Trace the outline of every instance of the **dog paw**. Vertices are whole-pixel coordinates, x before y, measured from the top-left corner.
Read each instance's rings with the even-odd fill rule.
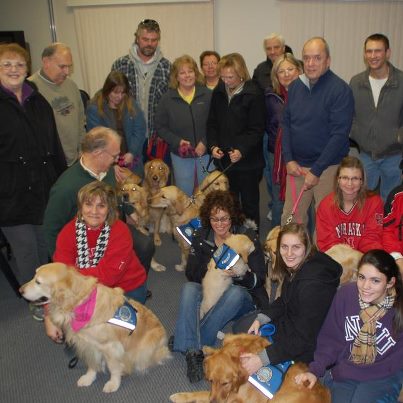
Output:
[[[103,390],[104,393],[111,393],[117,391],[120,386],[120,380],[113,380],[111,379],[104,385]]]
[[[183,272],[185,270],[185,266],[181,264],[177,264],[176,266],[175,264],[175,270],[179,272]]]
[[[96,378],[96,372],[94,371],[89,371],[84,375],[79,378],[77,382],[77,386],[82,387],[90,386],[94,381]]]

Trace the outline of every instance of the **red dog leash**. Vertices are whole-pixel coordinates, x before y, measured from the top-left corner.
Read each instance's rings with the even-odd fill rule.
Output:
[[[296,193],[295,177],[291,175],[290,176],[290,181],[292,196],[294,203],[291,214],[290,215],[287,219],[286,221],[286,225],[291,223],[295,215],[296,217],[297,215],[297,223],[301,223],[302,222],[297,212],[298,205],[302,197],[304,191],[304,187],[303,186],[297,198]]]

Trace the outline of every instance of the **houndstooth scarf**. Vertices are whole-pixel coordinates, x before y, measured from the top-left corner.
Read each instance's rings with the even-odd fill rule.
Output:
[[[374,362],[377,354],[376,341],[376,322],[386,314],[388,309],[392,308],[395,300],[396,292],[394,287],[389,289],[383,301],[375,305],[363,302],[359,296],[359,302],[361,310],[360,313],[360,318],[363,324],[357,336],[354,341],[351,353],[350,360],[351,361],[357,364],[370,364]]]
[[[77,262],[78,268],[83,269],[92,267],[96,267],[99,261],[103,256],[105,252],[107,246],[110,233],[110,227],[106,222],[104,225],[99,236],[98,237],[94,255],[90,262],[89,253],[89,248],[88,244],[87,235],[86,224],[77,218],[75,226],[76,232],[77,253],[78,257]]]

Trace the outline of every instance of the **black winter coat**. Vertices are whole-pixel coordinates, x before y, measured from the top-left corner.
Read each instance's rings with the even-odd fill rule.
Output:
[[[265,127],[265,102],[263,93],[254,81],[248,80],[239,94],[234,95],[229,104],[224,82],[220,81],[214,90],[212,96],[207,124],[207,142],[209,151],[214,146],[219,146],[225,153],[229,148],[238,149],[241,153],[243,158],[230,169],[242,171],[259,169],[264,167],[263,148],[263,138]],[[225,155],[221,160],[216,160],[216,166],[220,167],[224,169],[230,164],[230,160],[226,152]]]
[[[309,364],[313,359],[318,334],[338,287],[342,270],[341,266],[326,254],[317,252],[302,265],[292,278],[286,278],[283,284],[281,296],[274,301],[267,310],[261,312],[270,317],[276,328],[276,332],[273,338],[273,344],[265,348],[271,363],[276,364],[288,360],[301,361]]]
[[[2,123],[0,127],[0,226],[11,226],[25,224],[42,225],[44,212],[48,199],[50,188],[59,176],[66,168],[66,162],[57,131],[52,108],[43,96],[35,90],[32,84],[25,82],[31,92],[21,106],[17,98],[0,86],[0,119]]]

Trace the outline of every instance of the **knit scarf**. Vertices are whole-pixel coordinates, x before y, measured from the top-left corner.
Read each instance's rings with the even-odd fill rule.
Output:
[[[371,305],[373,304],[363,302],[359,296],[359,302],[361,310],[360,313],[360,318],[363,324],[357,336],[354,341],[351,353],[350,360],[356,364],[372,364],[375,360],[377,352],[376,343],[376,322],[387,313],[388,309],[392,308],[395,300],[396,292],[394,286],[388,290],[388,292],[384,299],[379,304]]]
[[[96,267],[99,261],[103,256],[105,252],[107,246],[110,233],[110,226],[106,223],[105,223],[97,240],[95,252],[91,260],[90,261],[89,254],[89,249],[87,237],[87,233],[86,224],[77,218],[75,226],[76,232],[77,256],[78,254],[77,264],[79,269],[84,269],[92,267]]]

